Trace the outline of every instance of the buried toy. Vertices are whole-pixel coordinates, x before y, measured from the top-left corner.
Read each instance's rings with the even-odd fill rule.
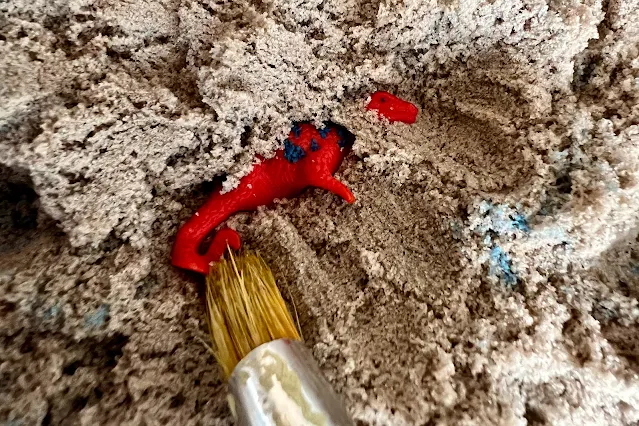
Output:
[[[330,123],[319,129],[308,122],[294,125],[282,149],[271,159],[260,161],[249,175],[242,178],[238,187],[227,193],[216,192],[178,232],[172,255],[173,265],[206,274],[206,296],[207,318],[212,345],[211,349],[228,381],[229,406],[237,424],[245,426],[291,424],[353,425],[346,408],[304,346],[298,329],[283,299],[271,270],[260,256],[249,252],[235,256],[232,251],[240,248],[240,237],[234,230],[226,228],[218,231],[206,253],[200,254],[199,249],[207,235],[234,212],[252,210],[278,199],[296,195],[308,186],[323,188],[341,196],[347,203],[353,203],[355,198],[349,189],[333,176],[343,160],[346,148],[353,144],[354,136],[343,127]],[[415,122],[418,108],[385,92],[372,95],[368,108],[390,121]],[[228,257],[222,257],[228,247]]]
[[[318,129],[310,123],[300,123],[294,125],[284,144],[284,149],[278,150],[273,158],[260,160],[249,174],[241,179],[238,187],[224,194],[220,191],[214,192],[206,202],[178,231],[172,253],[172,265],[207,275],[212,264],[220,259],[228,246],[236,250],[240,249],[241,243],[239,235],[233,230],[225,228],[216,233],[209,247],[204,254],[200,252],[201,246],[206,237],[233,213],[254,210],[261,206],[270,204],[276,199],[288,198],[297,195],[308,186],[322,188],[334,193],[350,204],[356,200],[351,192],[344,184],[332,176],[340,166],[348,147],[354,142],[354,136],[341,126],[329,122],[324,128]],[[414,123],[418,112],[417,107],[386,92],[377,91],[371,97],[366,109],[377,111],[379,116],[392,122],[399,121],[409,124]]]

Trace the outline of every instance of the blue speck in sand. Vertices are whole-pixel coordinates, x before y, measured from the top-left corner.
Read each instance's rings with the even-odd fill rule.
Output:
[[[312,152],[318,151],[321,148],[315,139],[311,139],[310,148]]]
[[[85,315],[85,325],[90,328],[98,328],[103,326],[106,322],[109,315],[110,307],[108,304],[103,304],[93,313]]]
[[[510,257],[498,246],[494,246],[490,252],[490,258],[489,275],[498,276],[502,278],[506,284],[513,285],[517,283],[517,276],[512,270]]]
[[[60,312],[60,308],[58,304],[56,304],[46,309],[43,316],[45,320],[49,320],[54,318],[57,317]]]
[[[491,231],[499,235],[509,235],[514,231],[519,230],[525,233],[530,233],[530,228],[526,218],[523,214],[519,213],[506,205],[494,205],[487,201],[482,201],[479,207],[479,212],[488,218],[489,222],[483,226],[479,227],[475,230],[480,233]]]
[[[529,232],[530,230],[526,219],[523,215],[519,214],[516,214],[512,219],[512,224],[513,228],[518,229],[524,232]]]
[[[458,239],[462,237],[462,229],[461,225],[457,222],[455,221],[451,221],[450,223],[450,227],[452,231],[453,235],[453,238]]]
[[[304,157],[305,155],[303,148],[294,144],[286,138],[284,146],[284,156],[290,163],[295,163]]]

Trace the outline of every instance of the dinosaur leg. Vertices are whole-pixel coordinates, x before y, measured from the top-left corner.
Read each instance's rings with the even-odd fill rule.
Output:
[[[347,186],[329,174],[330,175],[319,176],[314,178],[310,183],[313,186],[327,190],[337,195],[343,199],[350,204],[354,203],[355,198],[351,191],[349,190]]]

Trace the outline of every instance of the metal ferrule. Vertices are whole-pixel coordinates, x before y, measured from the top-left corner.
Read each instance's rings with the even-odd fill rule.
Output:
[[[239,426],[269,425],[290,426],[316,425],[321,426],[353,426],[352,422],[341,400],[323,376],[312,355],[301,342],[287,339],[280,339],[258,346],[237,364],[229,380],[229,404]]]

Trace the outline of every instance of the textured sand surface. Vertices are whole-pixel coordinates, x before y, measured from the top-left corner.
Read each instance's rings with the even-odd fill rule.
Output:
[[[219,183],[231,189],[258,154],[269,155],[279,147],[293,120],[333,120],[355,133],[357,143],[337,174],[359,199],[351,207],[325,191],[313,190],[255,213],[240,213],[228,222],[270,263],[287,298],[295,301],[306,340],[331,382],[343,395],[355,419],[362,425],[636,425],[639,421],[639,7],[637,0],[461,1],[367,0],[0,0],[0,424],[10,426],[39,424],[222,425],[231,423],[220,374],[202,342],[208,337],[198,288],[202,280],[169,267],[169,251],[177,228]],[[386,89],[421,107],[416,125],[388,124],[363,111],[367,93]]]

